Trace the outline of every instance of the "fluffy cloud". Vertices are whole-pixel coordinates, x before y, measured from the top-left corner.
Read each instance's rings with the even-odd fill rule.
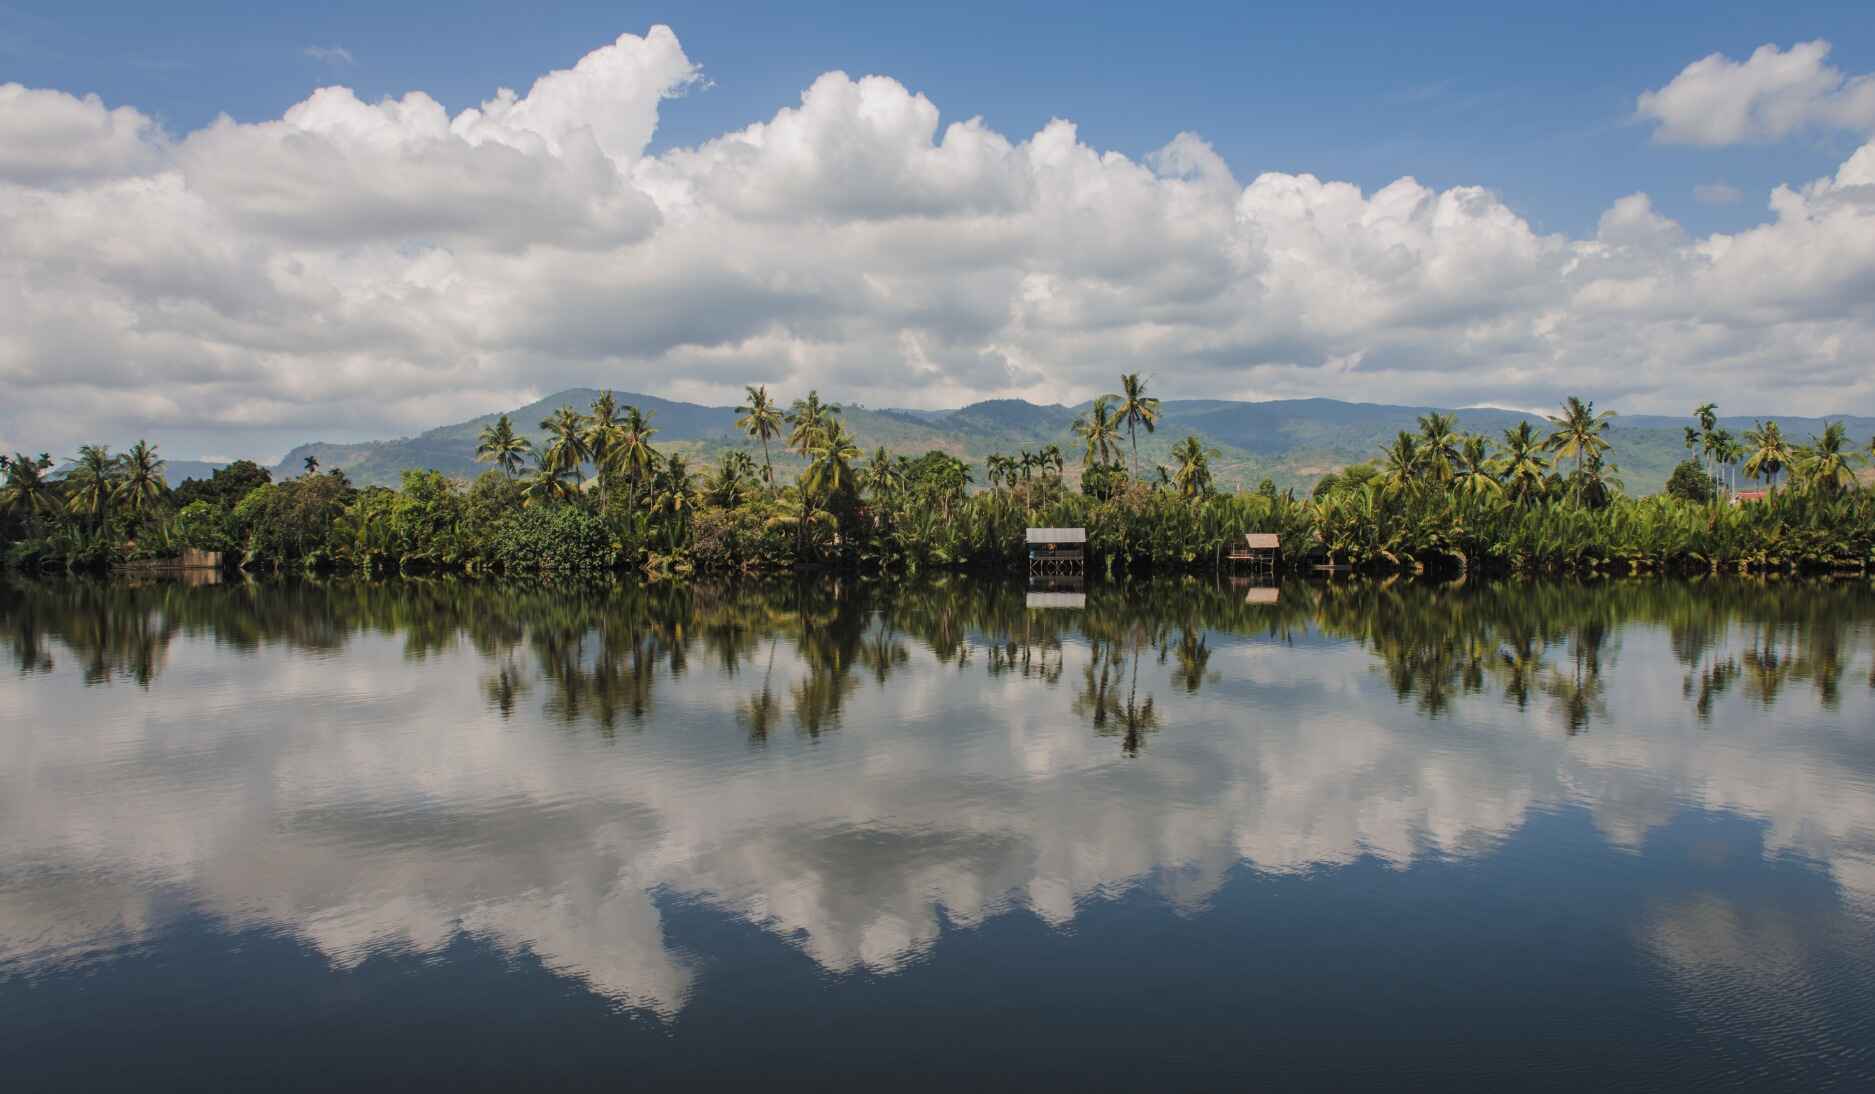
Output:
[[[1349,393],[1396,401],[1541,405],[1573,390],[1628,409],[1669,409],[1719,388],[1742,410],[1821,412],[1875,408],[1875,383],[1864,366],[1875,332],[1863,302],[1875,253],[1875,150],[1859,151],[1835,177],[1778,189],[1766,224],[1735,236],[1690,237],[1638,195],[1612,207],[1592,239],[1540,232],[1486,188],[1435,190],[1407,177],[1374,191],[1309,175],[1266,173],[1243,183],[1199,135],[1183,134],[1143,160],[1095,149],[1064,119],[1017,139],[974,119],[944,123],[937,105],[887,77],[827,73],[772,118],[691,147],[647,155],[662,101],[691,87],[700,73],[669,29],[657,26],[454,116],[422,91],[370,104],[343,87],[322,88],[275,120],[168,134],[136,109],[7,84],[0,95],[0,383],[25,397],[0,403],[0,444],[63,449],[84,439],[151,436],[175,454],[274,454],[299,440],[407,433],[581,383],[724,401],[754,381],[792,395],[816,385],[874,405],[946,405],[994,395],[1072,401],[1106,389],[1115,371],[1145,368],[1163,396],[1264,397]],[[1820,72],[1799,115],[1847,117],[1867,91],[1799,47],[1770,61],[1807,57]],[[1644,103],[1673,114],[1721,59],[1700,62]],[[1753,93],[1744,130],[1792,116]]]
[[[1687,66],[1666,87],[1641,93],[1637,102],[1637,116],[1659,123],[1654,138],[1662,142],[1718,145],[1775,140],[1805,128],[1843,128],[1861,131],[1875,130],[1875,76],[1848,77],[1826,62],[1831,44],[1821,39],[1782,50],[1771,44],[1760,46],[1745,62],[1736,62],[1717,52]]]

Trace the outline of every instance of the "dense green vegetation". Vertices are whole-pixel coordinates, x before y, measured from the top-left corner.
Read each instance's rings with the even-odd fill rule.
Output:
[[[1230,543],[1249,530],[1280,533],[1290,561],[1368,568],[1542,572],[1866,568],[1875,554],[1875,496],[1854,473],[1865,457],[1834,422],[1809,443],[1792,443],[1769,421],[1736,442],[1706,405],[1685,438],[1691,457],[1667,495],[1639,498],[1624,493],[1610,436],[1611,415],[1573,397],[1540,430],[1524,419],[1495,439],[1460,432],[1456,416],[1431,412],[1387,444],[1374,460],[1327,473],[1304,498],[1266,481],[1255,491],[1219,491],[1212,465],[1218,454],[1193,433],[1169,447],[1170,463],[1142,467],[1137,438],[1157,431],[1163,410],[1137,374],[1122,377],[1121,393],[1097,399],[1073,424],[1078,483],[1059,444],[990,457],[982,485],[967,462],[939,449],[918,456],[859,450],[838,406],[811,392],[784,411],[754,386],[734,421],[764,458],[732,450],[707,470],[658,447],[656,417],[603,392],[584,413],[563,406],[539,424],[545,441],[535,445],[504,415],[481,429],[475,451],[489,469],[467,484],[436,471],[405,471],[400,488],[362,487],[306,455],[301,474],[279,481],[245,461],[169,490],[155,448],[141,442],[122,456],[88,445],[56,476],[50,456],[5,458],[0,505],[0,542],[14,567],[88,569],[174,556],[186,548],[221,552],[248,568],[590,573],[633,568],[654,575],[819,568],[898,572],[1022,566],[1026,526],[1085,526],[1097,569],[1114,572],[1213,570]],[[1731,488],[1740,476],[1777,484],[1763,500],[1734,505]],[[784,453],[800,469],[791,475],[774,463]]]

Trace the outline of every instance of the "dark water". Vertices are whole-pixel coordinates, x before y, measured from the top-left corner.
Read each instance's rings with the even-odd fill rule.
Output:
[[[673,1079],[917,1087],[1388,1089],[1871,1089],[1875,1074],[1875,595],[1868,583],[1546,585],[1292,584],[1272,593],[1198,583],[1092,589],[1083,606],[986,583],[574,590],[453,583],[0,584],[0,1078],[8,1089],[645,1085]]]

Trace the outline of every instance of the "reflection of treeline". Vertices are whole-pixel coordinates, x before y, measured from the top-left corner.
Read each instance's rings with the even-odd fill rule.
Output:
[[[1737,689],[1768,705],[1793,684],[1811,687],[1825,704],[1835,704],[1849,670],[1870,643],[1875,597],[1868,583],[1745,580],[1432,583],[1402,580],[1285,584],[1272,604],[1236,588],[1192,579],[1091,586],[1084,610],[1030,610],[1022,586],[939,576],[924,581],[740,583],[478,581],[454,578],[257,580],[219,585],[69,580],[0,583],[0,635],[22,672],[46,671],[66,648],[92,683],[123,676],[148,685],[177,635],[199,636],[239,650],[275,644],[312,651],[335,650],[361,634],[393,637],[413,661],[466,644],[489,662],[483,686],[491,705],[507,714],[528,694],[555,720],[613,730],[643,722],[655,709],[657,681],[700,665],[735,679],[742,720],[756,740],[785,723],[813,736],[839,726],[847,699],[866,681],[884,685],[910,661],[914,645],[951,670],[1069,687],[1072,706],[1098,730],[1124,736],[1130,750],[1165,717],[1163,704],[1140,685],[1141,662],[1160,665],[1176,691],[1195,694],[1218,679],[1210,664],[1220,635],[1287,641],[1309,634],[1356,641],[1373,653],[1399,697],[1438,717],[1462,694],[1497,694],[1518,706],[1553,706],[1573,732],[1597,719],[1604,699],[1605,675],[1630,624],[1663,628],[1682,670],[1685,693],[1702,715],[1718,695]],[[1087,649],[1072,673],[1064,650],[1073,644]],[[789,651],[779,677],[776,651]]]

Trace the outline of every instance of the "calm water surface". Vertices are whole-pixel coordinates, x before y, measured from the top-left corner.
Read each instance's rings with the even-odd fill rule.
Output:
[[[8,1089],[622,1085],[676,1079],[948,1087],[1391,1089],[1871,1089],[1875,1068],[1875,590],[1857,583],[1289,584],[1276,591],[1176,582],[1032,600],[1021,587],[971,582],[647,589],[337,581],[215,584],[0,583],[0,1075]]]

